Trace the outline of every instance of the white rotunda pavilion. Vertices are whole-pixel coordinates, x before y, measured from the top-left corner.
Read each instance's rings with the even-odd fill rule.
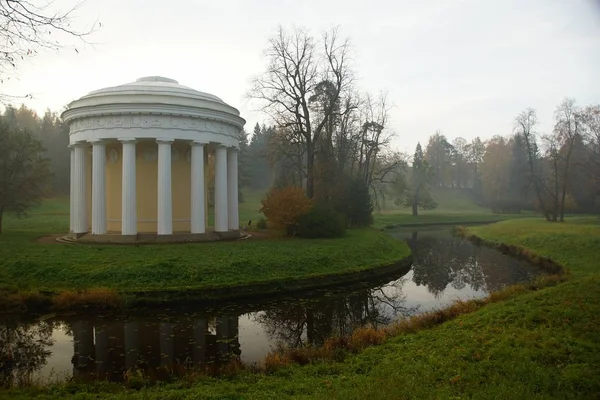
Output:
[[[73,238],[101,241],[118,236],[118,241],[137,241],[142,235],[146,238],[166,239],[181,234],[188,240],[205,240],[210,232],[207,228],[208,178],[208,160],[210,156],[214,170],[214,232],[218,237],[239,235],[238,198],[238,137],[245,123],[238,110],[228,105],[218,97],[180,85],[174,80],[162,77],[146,77],[123,85],[96,90],[70,104],[62,116],[70,128],[71,167],[70,232]]]

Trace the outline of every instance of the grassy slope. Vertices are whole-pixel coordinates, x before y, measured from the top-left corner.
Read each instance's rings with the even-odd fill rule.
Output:
[[[488,239],[501,239],[516,245],[525,246],[562,262],[572,273],[573,279],[560,285],[524,294],[510,300],[489,305],[474,313],[465,315],[431,329],[390,338],[381,346],[370,348],[339,363],[318,362],[304,367],[290,366],[271,375],[243,374],[227,379],[202,378],[192,383],[182,382],[146,388],[139,391],[126,389],[118,384],[99,383],[88,386],[74,384],[47,389],[28,389],[9,392],[18,399],[36,394],[59,399],[77,391],[80,398],[199,399],[273,399],[288,398],[311,399],[354,398],[396,399],[409,398],[464,398],[471,397],[485,399],[520,398],[536,399],[551,398],[599,398],[600,378],[597,373],[600,368],[600,272],[597,259],[600,237],[600,227],[594,219],[580,219],[566,224],[551,224],[536,220],[505,221],[494,225],[472,228],[472,232]]]
[[[410,225],[444,223],[448,223],[487,222],[505,220],[511,218],[519,218],[532,215],[527,213],[519,214],[493,214],[489,208],[484,208],[477,205],[472,199],[467,192],[461,189],[439,188],[432,188],[432,195],[434,199],[438,204],[438,208],[431,210],[419,210],[419,215],[413,218],[411,208],[394,205],[393,201],[388,200],[385,207],[380,211],[375,213],[375,227],[381,227],[402,224]]]

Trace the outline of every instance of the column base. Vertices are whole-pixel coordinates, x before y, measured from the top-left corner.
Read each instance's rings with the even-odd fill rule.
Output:
[[[70,231],[68,235],[70,237],[74,239],[78,239],[88,234],[88,232],[85,232],[77,233],[73,231]]]

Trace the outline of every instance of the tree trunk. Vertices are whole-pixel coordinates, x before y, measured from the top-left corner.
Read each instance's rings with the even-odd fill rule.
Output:
[[[3,223],[3,212],[4,206],[0,206],[0,234],[2,233]]]
[[[539,187],[538,177],[535,170],[535,166],[533,156],[533,150],[531,146],[530,139],[528,135],[524,134],[527,150],[529,169],[531,174],[530,179],[532,180],[533,184],[539,204],[546,221],[551,221],[550,213],[547,209],[545,204],[540,186]]]
[[[313,143],[307,142],[307,169],[306,194],[309,199],[312,199],[314,196],[314,154]]]
[[[412,215],[414,216],[418,216],[418,196],[416,195],[415,197],[414,195],[411,204],[412,202]]]
[[[570,163],[570,159],[573,147],[573,143],[571,141],[570,145],[565,162],[565,169],[563,178],[562,193],[560,208],[560,222],[564,222],[564,214],[566,195],[567,186],[569,171]]]

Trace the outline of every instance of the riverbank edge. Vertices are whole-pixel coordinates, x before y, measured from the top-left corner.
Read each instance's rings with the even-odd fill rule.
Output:
[[[469,232],[468,227],[462,226],[456,226],[454,230],[455,235],[471,242],[478,246],[485,246],[496,250],[504,254],[507,254],[530,263],[551,274],[563,275],[568,279],[570,274],[568,268],[561,264],[547,257],[539,255],[527,248],[522,246],[512,245],[496,241],[485,239]]]
[[[196,301],[200,302],[205,301],[238,300],[251,299],[260,296],[274,296],[288,294],[305,290],[321,289],[356,283],[367,280],[396,274],[402,271],[406,273],[411,269],[413,258],[411,254],[394,263],[368,267],[355,271],[328,274],[296,279],[277,280],[270,282],[264,282],[245,285],[210,288],[197,290],[177,291],[143,292],[130,292],[125,294],[126,308],[145,307],[155,305],[175,305],[183,302]],[[160,300],[148,296],[161,295]]]
[[[384,262],[371,266],[359,267],[349,271],[311,276],[294,279],[288,278],[242,285],[223,286],[203,289],[163,290],[120,292],[116,290],[102,287],[74,291],[68,290],[59,292],[45,291],[20,291],[0,296],[0,301],[5,304],[0,310],[0,315],[17,314],[41,314],[50,312],[61,313],[105,313],[172,306],[191,302],[196,304],[249,299],[266,296],[271,297],[307,290],[323,289],[348,284],[353,284],[380,277],[390,276],[402,272],[407,273],[411,268],[413,259],[408,248],[409,254],[405,257],[393,263]]]
[[[409,223],[388,224],[380,228],[383,231],[392,230],[402,228],[417,228],[421,227],[442,226],[451,226],[457,227],[465,225],[485,225],[500,222],[504,220],[489,220],[487,221],[474,221],[450,222],[446,221],[440,222]]]

